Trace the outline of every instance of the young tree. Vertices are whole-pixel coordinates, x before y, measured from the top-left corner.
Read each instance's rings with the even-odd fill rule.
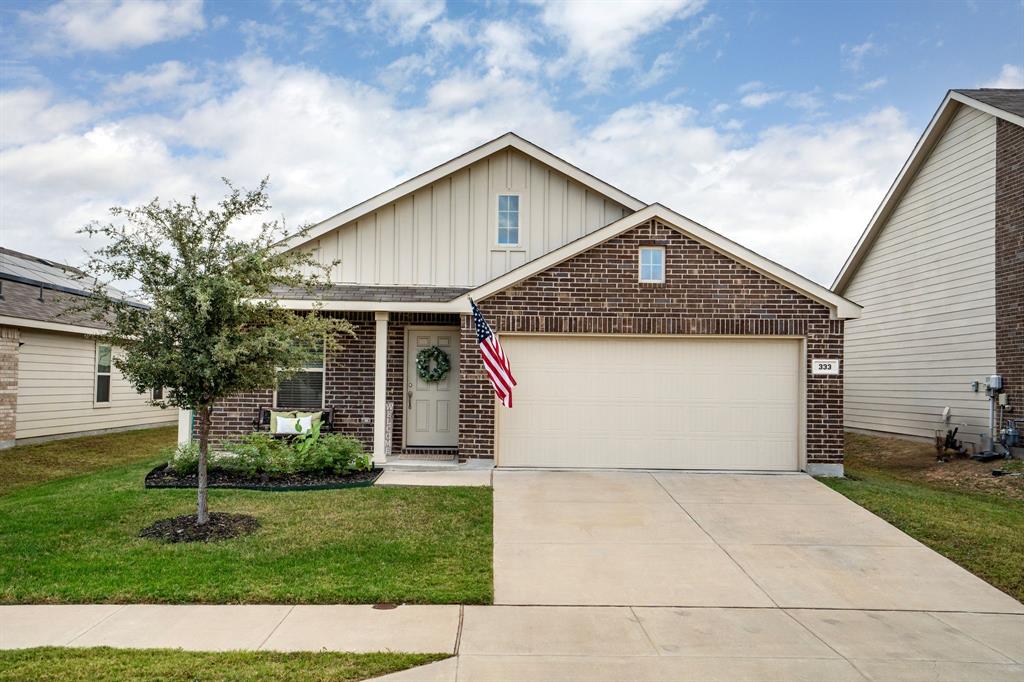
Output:
[[[279,371],[297,371],[308,359],[311,347],[334,346],[340,333],[353,334],[348,321],[282,309],[274,302],[274,289],[300,287],[310,290],[325,283],[329,267],[318,264],[309,254],[274,247],[286,234],[279,221],[263,222],[256,237],[240,240],[228,231],[240,219],[266,212],[270,207],[265,178],[255,191],[240,191],[225,179],[229,192],[214,210],[201,210],[194,195],[189,203],[152,201],[136,208],[112,208],[115,223],[91,223],[81,231],[106,243],[91,254],[88,268],[97,278],[88,305],[97,319],[106,319],[110,327],[102,341],[120,349],[113,363],[139,392],[160,387],[168,389],[159,405],[191,409],[198,419],[199,447],[197,524],[208,523],[207,468],[212,411],[216,401],[236,393],[274,387]],[[136,287],[131,295],[148,308],[112,297],[102,281],[131,281]]]

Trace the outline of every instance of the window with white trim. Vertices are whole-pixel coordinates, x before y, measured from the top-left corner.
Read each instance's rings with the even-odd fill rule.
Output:
[[[110,346],[99,344],[96,351],[95,394],[95,404],[110,404],[112,350]]]
[[[639,254],[639,281],[642,283],[663,283],[665,280],[665,251],[663,247],[641,247]]]
[[[324,406],[324,385],[325,349],[322,342],[317,348],[311,349],[309,358],[298,371],[287,375],[280,373],[275,394],[275,408],[307,410],[321,410]]]
[[[517,246],[519,242],[519,195],[498,195],[498,227],[497,244],[501,246]]]

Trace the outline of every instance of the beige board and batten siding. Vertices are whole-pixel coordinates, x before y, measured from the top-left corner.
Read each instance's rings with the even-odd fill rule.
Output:
[[[332,282],[376,285],[476,286],[629,214],[631,210],[512,148],[489,156],[434,183],[328,233],[307,245],[323,264],[341,261],[331,272]],[[518,194],[520,218],[518,246],[497,245],[497,199],[500,194]]]
[[[148,404],[149,394],[138,394],[115,368],[111,368],[110,403],[100,406],[95,405],[96,340],[82,335],[34,330],[22,328],[19,353],[16,439],[20,439],[96,430],[116,429],[153,424],[171,424],[177,421],[177,410],[159,408]]]
[[[961,107],[898,203],[843,295],[865,307],[860,318],[846,321],[845,346],[845,425],[851,428],[930,438],[942,426],[943,407],[952,408],[951,425],[966,424],[959,434],[974,442],[988,424],[988,405],[984,393],[970,392],[970,382],[995,373],[995,299],[994,295],[996,118],[970,107]]]

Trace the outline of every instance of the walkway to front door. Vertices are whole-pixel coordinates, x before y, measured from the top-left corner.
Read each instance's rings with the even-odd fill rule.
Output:
[[[406,448],[455,448],[458,444],[459,374],[459,340],[460,332],[458,328],[424,327],[411,327],[406,330],[405,373],[406,386],[405,401],[405,437],[404,444]],[[420,378],[417,369],[417,355],[422,351],[436,346],[448,356],[450,367],[448,374],[439,382],[427,382]]]

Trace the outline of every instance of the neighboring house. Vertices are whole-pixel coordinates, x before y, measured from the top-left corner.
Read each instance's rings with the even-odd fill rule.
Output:
[[[825,474],[841,474],[843,451],[841,362],[844,320],[858,316],[859,306],[658,204],[648,205],[515,135],[509,133],[318,224],[302,241],[282,247],[311,250],[323,263],[341,262],[332,273],[334,285],[312,297],[300,291],[278,291],[281,306],[305,311],[320,301],[326,314],[342,316],[356,325],[357,338],[270,391],[238,395],[215,406],[213,437],[231,437],[252,429],[261,407],[331,409],[335,430],[355,435],[373,450],[375,461],[422,453],[494,458],[498,466],[630,468],[804,470]],[[518,382],[512,410],[498,406],[482,366],[468,298],[474,298],[501,339]],[[436,384],[421,380],[415,366],[418,351],[436,346],[448,356],[452,370]],[[831,374],[812,373],[811,359],[831,362]]]
[[[959,437],[976,444],[988,427],[990,407],[983,388],[988,375],[1002,374],[1009,405],[1008,418],[1024,418],[1024,90],[979,89],[949,92],[865,231],[832,287],[864,307],[861,317],[846,325],[845,425],[850,429],[929,438],[945,428],[943,409],[950,408],[949,428],[961,425]],[[982,382],[978,393],[971,389],[974,381]]]
[[[86,294],[91,284],[78,269],[0,247],[0,447],[36,440],[171,423],[178,417],[175,411],[152,406],[150,393],[140,395],[124,380],[112,362],[112,348],[97,342],[96,337],[103,332],[102,325],[83,312],[74,312],[74,300]]]

